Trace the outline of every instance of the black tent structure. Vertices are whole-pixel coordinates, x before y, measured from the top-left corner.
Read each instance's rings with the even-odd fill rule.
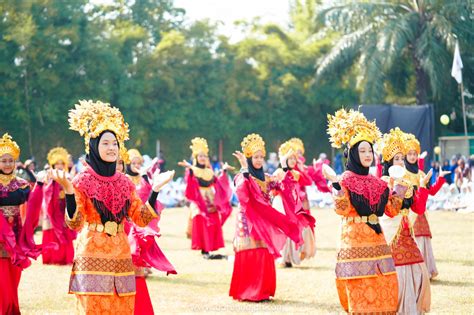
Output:
[[[388,132],[391,128],[399,127],[401,130],[414,134],[420,142],[422,152],[426,150],[431,156],[435,143],[435,129],[434,109],[432,104],[428,104],[424,105],[409,106],[405,105],[360,105],[359,110],[370,120],[375,119],[378,127],[384,133]]]

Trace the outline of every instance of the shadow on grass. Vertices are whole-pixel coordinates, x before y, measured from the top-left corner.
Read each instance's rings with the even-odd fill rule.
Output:
[[[228,281],[203,281],[194,279],[184,278],[184,276],[178,277],[180,276],[170,275],[168,276],[153,277],[149,277],[145,280],[148,282],[171,283],[170,284],[186,285],[202,287],[210,286],[227,285],[228,285]]]
[[[458,281],[440,280],[435,279],[431,280],[431,285],[436,286],[442,286],[461,287],[474,287],[474,284],[472,283],[462,281]]]
[[[204,305],[195,307],[192,308],[192,312],[207,312],[214,313],[221,312],[227,314],[239,313],[250,314],[254,313],[279,314],[289,313],[292,314],[294,309],[298,309],[298,313],[305,311],[313,313],[317,310],[324,313],[341,311],[337,305],[328,303],[322,303],[315,301],[311,302],[305,301],[298,301],[279,299],[279,298],[254,302],[248,301],[241,301],[233,300],[228,296],[229,300],[222,302],[225,304],[208,306]]]

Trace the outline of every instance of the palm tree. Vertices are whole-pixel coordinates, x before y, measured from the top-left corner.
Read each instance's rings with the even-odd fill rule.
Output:
[[[320,11],[318,15],[318,22],[325,25],[326,29],[342,33],[342,36],[328,54],[321,59],[317,66],[316,77],[317,81],[332,73],[338,73],[357,64],[363,89],[362,102],[378,102],[383,101],[388,74],[407,59],[416,80],[416,104],[424,104],[434,99],[438,99],[443,88],[450,79],[450,69],[456,37],[473,38],[473,29],[472,9],[469,4],[470,0],[432,0],[362,1],[340,1]]]

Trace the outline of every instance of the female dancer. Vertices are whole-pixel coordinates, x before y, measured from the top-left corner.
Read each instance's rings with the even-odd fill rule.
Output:
[[[124,221],[130,219],[136,224],[143,227],[159,215],[154,207],[159,190],[172,179],[174,171],[153,178],[152,191],[145,205],[139,198],[134,185],[124,174],[115,172],[120,149],[128,138],[128,127],[118,109],[102,102],[80,101],[69,114],[70,129],[77,131],[85,137],[87,168],[75,177],[72,183],[63,172],[54,169],[50,174],[65,189],[67,203],[66,222],[70,228],[80,232],[78,238],[68,293],[76,294],[76,310],[78,314],[99,313],[109,313],[134,314],[136,284],[134,268],[127,236],[124,232]]]
[[[229,295],[237,300],[254,301],[267,300],[275,294],[276,286],[276,276],[274,259],[280,257],[280,252],[285,244],[287,236],[298,246],[302,245],[300,225],[295,215],[296,201],[292,193],[295,189],[293,176],[291,172],[287,173],[280,185],[275,179],[264,173],[263,168],[265,153],[265,144],[262,138],[256,134],[250,134],[244,138],[241,144],[243,153],[237,150],[233,155],[240,161],[241,171],[235,178],[236,192],[240,202],[240,207],[234,241],[235,261]],[[270,191],[276,189],[281,190],[281,194],[285,208],[285,214],[271,207],[271,200]],[[286,156],[282,158],[282,166],[286,167]]]
[[[434,196],[441,188],[446,181],[444,176],[452,172],[446,171],[442,171],[434,185],[430,187],[429,183],[432,173],[432,169],[426,174],[419,168],[418,159],[421,150],[420,143],[413,134],[406,134],[404,141],[407,149],[407,154],[405,160],[405,166],[407,171],[404,179],[414,186],[415,190],[421,187],[426,187],[428,190],[428,194]],[[418,214],[411,214],[415,217],[413,226],[415,239],[422,254],[431,279],[436,277],[438,274],[432,248],[431,241],[432,236],[429,224],[426,215],[426,208],[419,211]]]
[[[40,249],[33,241],[34,230],[38,223],[43,195],[43,179],[38,176],[35,187],[31,193],[29,183],[15,175],[16,162],[20,154],[20,148],[14,140],[8,134],[4,134],[0,141],[0,280],[1,284],[0,301],[0,314],[20,314],[18,295],[18,287],[22,270],[30,266],[31,262],[29,258],[36,259],[40,254]],[[25,223],[23,225],[20,215],[20,206],[28,201]]]
[[[308,209],[304,208],[305,187],[312,184],[311,178],[297,166],[299,148],[295,143],[290,140],[282,144],[279,149],[279,156],[281,160],[287,155],[287,167],[278,169],[274,173],[278,180],[282,180],[287,172],[291,172],[296,181],[295,186],[295,194],[298,198],[299,205],[295,212],[302,229],[303,245],[297,248],[295,243],[288,239],[282,252],[282,267],[290,267],[294,264],[299,265],[303,259],[308,259],[314,256],[316,251],[314,229],[316,221]],[[273,202],[273,206],[279,210],[283,209],[282,198],[277,190]]]
[[[332,147],[339,148],[343,145],[347,146],[346,154],[347,158],[346,169],[340,180],[323,169],[326,178],[332,181],[335,192],[334,200],[336,213],[342,217],[340,248],[337,255],[336,274],[336,284],[341,304],[346,312],[352,313],[397,313],[398,285],[395,267],[390,248],[387,244],[378,220],[385,213],[394,217],[400,210],[405,189],[399,185],[395,185],[392,193],[384,181],[369,174],[369,169],[374,159],[373,145],[380,137],[380,132],[374,122],[369,122],[362,113],[353,110],[347,111],[340,109],[334,116],[328,115],[328,130]]]
[[[191,236],[192,242],[191,246],[193,250],[200,250],[204,258],[217,259],[224,258],[220,255],[210,255],[209,252],[217,250],[224,247],[224,243],[222,231],[222,226],[230,214],[232,209],[230,203],[231,191],[226,170],[230,168],[225,162],[222,173],[219,177],[215,177],[209,162],[207,141],[203,138],[198,137],[191,140],[191,144],[190,148],[192,151],[193,165],[184,160],[178,164],[188,169],[189,171],[186,176],[186,185],[185,196],[190,202]]]
[[[390,177],[389,168],[393,166],[399,166],[404,168],[404,160],[406,152],[404,141],[404,133],[398,128],[394,128],[389,133],[384,135],[379,147],[381,151],[383,163],[382,180],[386,181],[391,189],[395,182],[408,187],[403,200],[402,209],[398,215],[391,217],[387,216],[383,216],[380,221],[385,237],[391,248],[394,261],[396,268],[399,288],[398,293],[398,313],[405,314],[421,314],[430,310],[431,295],[429,277],[423,258],[412,234],[412,223],[409,219],[410,208],[414,213],[424,212],[426,207],[427,193],[427,189],[421,188],[415,191],[412,185],[401,178],[396,178]]]
[[[44,189],[44,207],[43,230],[43,249],[42,254],[43,260],[43,264],[52,264],[65,265],[72,264],[74,256],[74,248],[73,241],[76,237],[76,232],[69,229],[66,225],[64,220],[66,204],[64,191],[58,183],[52,180]],[[62,147],[57,147],[50,150],[47,157],[48,163],[52,169],[68,172],[67,166],[69,153]]]

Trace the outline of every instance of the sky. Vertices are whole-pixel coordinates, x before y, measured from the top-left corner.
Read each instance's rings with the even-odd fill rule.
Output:
[[[231,40],[240,40],[243,36],[233,23],[237,20],[250,20],[256,17],[260,17],[262,23],[273,22],[285,26],[289,23],[289,0],[174,0],[174,6],[186,10],[185,20],[188,22],[204,19],[208,19],[212,21],[220,21],[223,23],[219,28],[219,32],[231,38]],[[92,3],[99,4],[111,4],[115,0],[91,0]]]
[[[239,36],[237,29],[233,25],[234,20],[248,20],[253,18],[259,16],[263,22],[274,22],[283,25],[288,23],[288,18],[289,0],[174,0],[174,6],[186,9],[186,18],[193,21],[207,18],[214,21],[222,21],[223,25],[219,28],[220,32],[234,39]]]

